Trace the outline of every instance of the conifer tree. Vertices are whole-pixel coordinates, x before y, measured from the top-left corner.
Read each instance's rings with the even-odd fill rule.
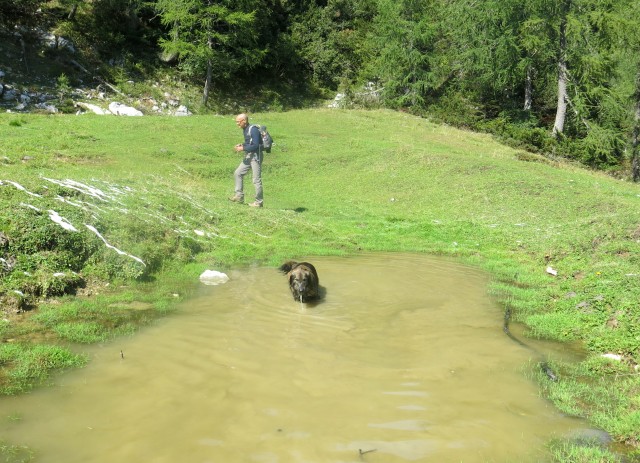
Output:
[[[156,7],[161,16],[162,23],[169,28],[169,36],[161,41],[161,45],[166,53],[178,55],[182,69],[190,76],[202,76],[204,82],[203,103],[206,104],[214,81],[229,81],[240,68],[248,69],[259,65],[265,53],[257,44],[256,12],[261,2],[257,0],[236,1],[232,0],[157,0]]]

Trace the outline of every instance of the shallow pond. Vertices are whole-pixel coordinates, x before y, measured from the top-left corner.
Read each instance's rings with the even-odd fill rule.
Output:
[[[445,259],[408,254],[369,254],[350,258],[323,257],[312,258],[327,294],[319,304],[303,304],[292,299],[285,277],[273,268],[251,268],[229,272],[230,281],[220,286],[202,286],[197,296],[183,305],[180,311],[133,336],[91,348],[92,360],[87,368],[60,376],[55,385],[20,397],[1,399],[0,438],[36,449],[38,462],[94,463],[133,462],[203,462],[315,463],[436,461],[441,462],[548,462],[545,446],[551,437],[567,435],[583,423],[563,416],[541,397],[535,384],[526,376],[536,353],[508,338],[502,331],[503,311],[487,295],[487,277],[480,272]]]

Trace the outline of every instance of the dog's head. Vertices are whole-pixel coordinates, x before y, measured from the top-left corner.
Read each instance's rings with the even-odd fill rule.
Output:
[[[305,294],[307,290],[312,289],[314,284],[315,278],[312,272],[304,266],[300,265],[292,269],[289,273],[289,283],[291,287],[295,291],[300,294]]]

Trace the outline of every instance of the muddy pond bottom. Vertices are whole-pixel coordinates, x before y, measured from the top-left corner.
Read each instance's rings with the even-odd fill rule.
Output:
[[[285,277],[274,268],[251,268],[229,272],[230,281],[220,286],[202,286],[195,298],[182,305],[178,313],[162,320],[134,336],[91,348],[90,366],[60,377],[55,385],[22,397],[3,399],[0,438],[36,450],[36,462],[94,463],[133,462],[157,463],[194,462],[322,463],[367,462],[549,462],[546,445],[552,438],[566,436],[581,423],[563,416],[539,396],[537,386],[527,377],[536,354],[511,340],[501,331],[503,312],[487,295],[487,277],[480,272],[448,260],[413,254],[369,254],[350,258],[321,257],[309,259],[316,267],[326,294],[318,304],[302,304],[292,299]]]

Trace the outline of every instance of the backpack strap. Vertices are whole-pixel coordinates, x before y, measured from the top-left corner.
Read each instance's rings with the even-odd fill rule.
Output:
[[[258,152],[260,163],[262,159],[263,149],[263,142],[262,140],[260,126],[259,126],[255,124],[251,124],[248,129],[248,131],[250,138],[250,142],[252,145],[253,141],[251,134],[251,129],[255,126],[258,130],[260,135],[259,138],[259,146],[257,152],[257,154]]]
[[[250,136],[250,143],[254,142],[251,136],[251,129],[255,126],[258,130],[260,134],[263,132],[260,130],[260,126],[255,124],[251,124],[248,129],[248,132]],[[262,137],[260,136],[259,146],[263,144],[262,139]]]

